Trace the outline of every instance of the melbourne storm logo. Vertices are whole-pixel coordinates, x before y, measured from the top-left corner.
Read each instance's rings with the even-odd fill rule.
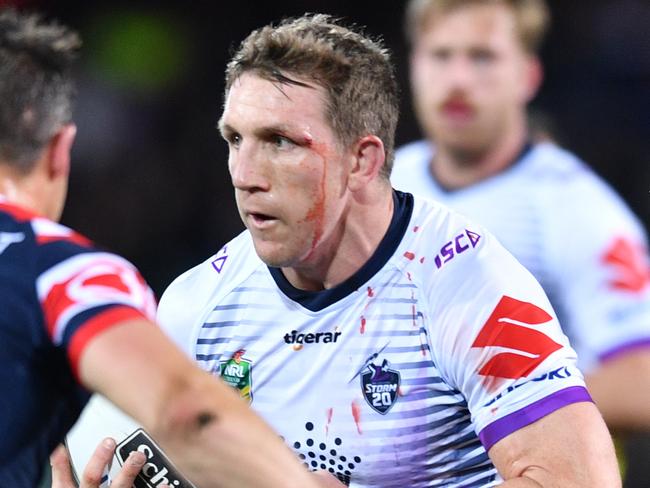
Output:
[[[384,360],[381,366],[371,363],[367,366],[367,370],[361,374],[361,386],[364,397],[368,404],[377,412],[384,415],[390,410],[396,401],[398,394],[401,378],[399,372],[389,368],[388,360]]]

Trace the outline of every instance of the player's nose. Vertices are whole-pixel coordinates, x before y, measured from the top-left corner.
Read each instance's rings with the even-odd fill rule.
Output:
[[[231,153],[229,157],[229,166],[233,185],[236,189],[244,191],[266,191],[271,187],[267,176],[266,165],[264,159],[257,148],[252,144],[242,144],[238,151]]]

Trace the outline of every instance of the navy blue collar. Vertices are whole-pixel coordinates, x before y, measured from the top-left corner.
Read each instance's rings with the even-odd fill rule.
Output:
[[[268,267],[269,271],[280,290],[289,298],[311,311],[319,311],[349,295],[357,290],[383,268],[396,251],[405,233],[411,218],[414,204],[412,194],[393,190],[394,211],[388,230],[370,259],[352,276],[342,283],[330,289],[315,291],[300,290],[289,283],[280,268]]]

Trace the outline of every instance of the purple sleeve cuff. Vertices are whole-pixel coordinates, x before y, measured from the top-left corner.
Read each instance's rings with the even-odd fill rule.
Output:
[[[643,338],[645,339],[640,339],[623,344],[622,344],[599,355],[600,362],[605,362],[618,356],[623,355],[632,350],[646,348],[650,348],[650,338]]]
[[[581,402],[593,402],[585,387],[579,386],[573,386],[556,392],[504,417],[497,420],[485,427],[479,434],[479,438],[487,451],[496,443],[508,435],[528,425],[569,404]]]

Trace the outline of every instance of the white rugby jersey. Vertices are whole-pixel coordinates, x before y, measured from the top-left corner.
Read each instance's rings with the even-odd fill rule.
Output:
[[[389,230],[370,260],[352,278],[332,289],[319,292],[300,291],[292,287],[277,268],[269,268],[256,256],[249,232],[242,233],[211,258],[177,278],[162,296],[158,320],[180,347],[205,368],[234,386],[291,446],[310,469],[326,469],[351,487],[488,487],[501,481],[485,451],[505,436],[569,403],[591,401],[575,363],[575,357],[539,284],[497,241],[480,227],[438,205],[396,191],[395,212]]]
[[[641,224],[617,194],[600,178],[573,155],[549,143],[528,146],[513,165],[499,174],[460,190],[447,191],[434,180],[429,168],[434,149],[427,141],[418,141],[397,150],[392,182],[396,188],[439,201],[486,227],[541,283],[558,315],[561,324],[578,354],[580,368],[587,373],[600,363],[634,348],[650,347],[650,268],[648,263],[645,234]]]

